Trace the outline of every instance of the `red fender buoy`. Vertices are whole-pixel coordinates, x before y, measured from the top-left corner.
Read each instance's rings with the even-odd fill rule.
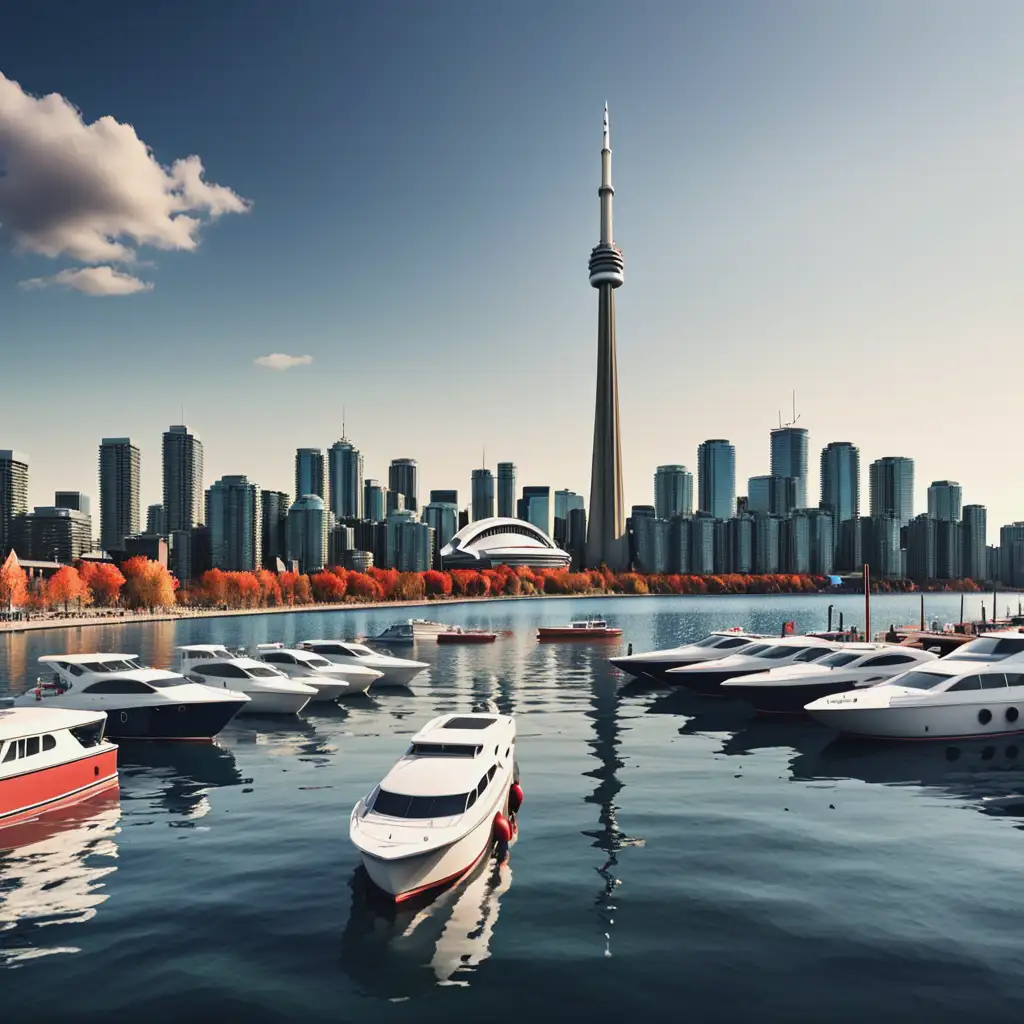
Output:
[[[512,837],[512,830],[510,822],[504,815],[499,812],[495,815],[493,824],[495,837],[500,841],[509,842]]]
[[[509,805],[510,809],[513,813],[517,813],[522,805],[524,798],[524,792],[520,784],[517,782],[510,787],[509,794]]]

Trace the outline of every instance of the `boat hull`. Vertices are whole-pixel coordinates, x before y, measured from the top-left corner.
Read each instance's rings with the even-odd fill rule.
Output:
[[[711,670],[698,672],[669,674],[665,680],[674,685],[679,685],[706,696],[727,697],[733,697],[733,693],[722,688],[721,683],[728,679],[732,679],[755,673],[756,669],[747,670]]]
[[[613,666],[635,678],[650,678],[660,682],[675,682],[668,674],[670,670],[701,663],[700,661],[682,658],[678,660],[641,660],[633,656],[625,656],[620,658],[612,658],[608,660]]]
[[[808,712],[816,721],[846,734],[874,738],[905,740],[947,740],[1010,735],[1024,732],[1024,699],[1016,703],[989,701],[930,707],[919,706],[856,708],[845,706],[807,708]],[[991,716],[985,723],[981,720],[987,710]],[[1009,709],[1015,709],[1017,713],[1014,717]]]
[[[105,790],[116,788],[118,784],[116,747],[106,744],[94,753],[88,753],[73,761],[27,771],[0,780],[0,827],[22,822],[43,812],[84,800]]]
[[[129,740],[212,740],[246,704],[238,700],[212,701],[179,705],[152,705],[108,710],[106,734],[112,739]]]
[[[306,678],[302,681],[307,685],[311,686],[318,692],[309,698],[309,704],[319,704],[333,702],[351,691],[350,685],[342,680],[323,680]]]
[[[448,633],[447,633],[437,634],[437,644],[486,644],[496,642],[497,634]]]
[[[395,686],[408,686],[416,676],[420,674],[425,668],[418,665],[414,667],[406,666],[375,666],[375,670],[384,674],[376,682],[376,687]]]
[[[299,713],[312,699],[310,693],[272,692],[252,690],[245,693],[250,699],[242,708],[239,714],[278,715],[289,715]]]
[[[821,681],[797,685],[779,686],[760,686],[753,683],[721,686],[720,691],[723,695],[733,699],[739,699],[749,704],[760,714],[775,714],[807,717],[805,707],[809,703],[820,698],[847,691],[854,688],[852,683],[829,683]]]

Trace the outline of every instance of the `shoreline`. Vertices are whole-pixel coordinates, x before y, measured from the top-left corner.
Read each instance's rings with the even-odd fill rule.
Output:
[[[479,597],[458,597],[428,600],[409,600],[356,603],[318,603],[303,605],[234,609],[198,609],[110,616],[89,616],[78,619],[46,619],[0,622],[0,636],[49,629],[72,629],[105,626],[119,626],[146,623],[258,615],[290,614],[294,613],[375,611],[386,608],[422,608],[510,601],[561,600],[609,600],[647,598],[667,599],[678,598],[735,597],[766,597],[816,598],[863,597],[857,593],[802,592],[766,594],[650,594],[642,595],[625,593],[508,595]],[[872,597],[956,596],[991,597],[991,592],[963,591],[916,591],[912,592],[872,594]]]

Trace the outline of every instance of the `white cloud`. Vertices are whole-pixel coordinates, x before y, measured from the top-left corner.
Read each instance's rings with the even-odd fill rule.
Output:
[[[22,288],[29,289],[43,288],[56,284],[94,296],[126,295],[152,290],[153,284],[121,272],[109,266],[100,266],[64,270],[54,276],[30,279],[20,283]]]
[[[311,364],[313,360],[311,355],[303,355],[299,356],[280,353],[274,353],[254,359],[254,365],[272,370],[283,371],[298,366]]]
[[[163,250],[196,250],[202,225],[227,213],[245,213],[252,205],[228,187],[204,182],[202,161],[195,155],[176,160],[169,168],[160,164],[132,127],[106,115],[87,125],[78,110],[59,93],[34,98],[0,72],[0,225],[18,250],[52,258],[67,257],[82,263],[134,263],[141,245]],[[141,288],[124,289],[101,291],[81,288],[91,294],[126,294]],[[127,277],[108,268],[111,276]]]

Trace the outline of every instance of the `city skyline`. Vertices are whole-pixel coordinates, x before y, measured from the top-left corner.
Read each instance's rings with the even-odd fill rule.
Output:
[[[976,396],[970,372],[951,381],[950,368],[966,358],[979,384],[986,350],[1015,366],[1021,241],[1012,228],[1024,204],[1015,169],[1015,120],[1024,92],[1012,44],[1024,22],[1015,5],[993,3],[983,24],[949,3],[927,5],[928,33],[917,32],[921,11],[878,3],[810,13],[801,4],[665,10],[651,4],[616,30],[613,82],[594,75],[592,56],[611,6],[534,8],[544,33],[506,26],[502,50],[494,50],[495,13],[456,5],[437,18],[420,11],[387,28],[374,11],[322,12],[300,27],[263,7],[256,17],[229,1],[204,15],[205,47],[129,5],[108,15],[124,29],[116,44],[103,17],[44,3],[13,15],[0,83],[0,126],[8,130],[0,192],[0,299],[5,309],[5,366],[16,380],[40,381],[74,416],[38,416],[39,391],[23,386],[10,396],[1,444],[30,456],[30,507],[47,505],[58,488],[90,493],[96,510],[95,447],[101,437],[129,436],[141,452],[141,507],[161,501],[159,438],[169,423],[185,423],[205,442],[205,484],[235,473],[290,494],[295,448],[337,440],[343,407],[370,477],[380,479],[395,453],[418,459],[422,493],[454,485],[466,493],[480,445],[517,464],[518,479],[589,494],[593,380],[593,295],[579,276],[579,250],[595,242],[592,203],[593,113],[607,98],[615,112],[622,243],[631,277],[617,309],[625,508],[651,502],[651,477],[657,465],[694,464],[698,444],[719,436],[735,445],[737,486],[770,470],[768,436],[795,388],[802,426],[809,427],[808,504],[819,494],[817,452],[835,438],[858,444],[863,468],[895,452],[915,459],[914,509],[924,509],[931,480],[957,479],[967,502],[989,507],[989,533],[1024,516],[1024,482],[1002,470],[998,441],[1013,434],[1011,372],[986,381],[985,445],[963,421]],[[162,235],[156,248],[129,237],[138,265],[110,264],[153,290],[104,297],[25,283],[95,267],[19,213],[12,186],[20,172],[25,127],[46,114],[31,98],[53,93],[80,109],[82,130],[106,115],[133,130],[165,169],[195,154],[221,193],[184,185],[193,163],[175,172],[204,224],[187,238]],[[537,415],[495,414],[495,379],[508,392],[538,393],[537,374],[555,355],[559,394]],[[456,369],[461,376],[459,413],[474,429],[444,433],[416,426]],[[186,119],[162,86],[188,64],[196,73],[203,117]],[[445,273],[425,275],[411,236],[445,239]],[[234,77],[213,74],[227,41],[255,55]],[[489,61],[489,73],[467,91],[467,51]],[[902,357],[914,355],[914,376],[886,402]],[[272,63],[292,87],[286,102],[258,69]],[[390,44],[377,67],[362,53],[387,30]],[[298,410],[269,417],[256,401],[271,395],[281,411],[293,395]],[[123,279],[89,273],[89,288],[125,288]],[[411,151],[429,174],[411,183],[403,169]],[[516,110],[515,161],[510,157],[506,110]],[[354,82],[380,83],[371,103]]]

